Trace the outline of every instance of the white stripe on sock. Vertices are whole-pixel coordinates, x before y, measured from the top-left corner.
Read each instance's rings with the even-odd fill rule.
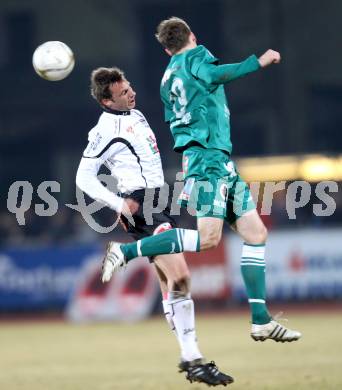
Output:
[[[184,229],[179,229],[180,235],[180,236],[182,239],[183,242],[184,234]]]
[[[248,299],[248,302],[251,303],[263,303],[264,305],[265,301],[266,300],[260,299]]]
[[[254,246],[249,246],[248,244],[244,244],[243,247],[242,253],[242,257],[260,259],[258,260],[262,260],[264,259],[265,251],[265,246],[258,246],[252,247]]]
[[[199,239],[199,234],[197,230],[183,229],[184,234],[183,237],[183,243],[184,251],[196,252],[197,248],[197,244]]]
[[[262,251],[258,251],[250,250],[250,247],[248,247],[244,246],[242,252],[242,257],[251,257],[256,258],[261,260],[264,259],[264,255],[265,251],[264,248]]]
[[[179,229],[181,241],[182,243],[183,248],[184,246],[184,229]],[[182,250],[183,252],[183,249]]]
[[[245,242],[244,241],[244,245],[251,247],[265,247],[266,244],[265,243],[263,244],[248,244]]]
[[[250,262],[261,263],[265,263],[265,262],[264,260],[260,260],[249,258],[242,258],[241,262],[242,261],[243,262],[247,261]]]
[[[260,264],[256,263],[248,262],[241,262],[241,266],[251,265],[252,266],[256,266],[265,267],[265,263]]]
[[[141,247],[141,241],[139,241],[141,240],[137,241],[137,251],[138,257],[142,256]]]
[[[176,229],[177,236],[179,248],[180,253],[181,252],[183,252],[182,243],[182,241],[180,235],[180,229]]]

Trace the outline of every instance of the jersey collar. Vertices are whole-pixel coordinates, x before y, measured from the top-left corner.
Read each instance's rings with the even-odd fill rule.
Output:
[[[104,111],[105,111],[112,114],[117,115],[119,115],[126,116],[131,114],[131,111],[130,110],[124,111],[115,110],[108,108],[103,107]]]

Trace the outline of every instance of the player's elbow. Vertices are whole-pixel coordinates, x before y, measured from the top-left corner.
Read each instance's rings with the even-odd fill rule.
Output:
[[[213,85],[223,84],[222,83],[222,78],[219,73],[215,70],[212,70],[211,72],[205,75],[205,79],[206,83]]]
[[[208,76],[209,80],[209,83],[213,85],[217,85],[224,84],[230,81],[230,74],[228,73],[223,73],[218,70],[218,69],[214,69]]]

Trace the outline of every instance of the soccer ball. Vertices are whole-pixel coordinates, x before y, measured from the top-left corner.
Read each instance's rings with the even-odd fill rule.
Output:
[[[34,69],[39,76],[47,80],[54,81],[58,81],[64,79],[70,74],[74,67],[75,62],[72,50],[64,43],[59,41],[48,41],[37,47],[34,52],[32,61]]]

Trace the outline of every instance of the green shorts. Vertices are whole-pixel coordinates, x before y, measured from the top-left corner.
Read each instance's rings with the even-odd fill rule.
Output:
[[[248,186],[240,176],[236,169],[235,163],[230,158],[230,156],[222,151],[214,149],[206,149],[195,146],[184,151],[183,156],[183,167],[185,183],[184,188],[178,199],[178,203],[183,207],[196,210],[196,217],[214,217],[224,219],[230,224],[234,223],[238,218],[247,212],[256,208]]]

